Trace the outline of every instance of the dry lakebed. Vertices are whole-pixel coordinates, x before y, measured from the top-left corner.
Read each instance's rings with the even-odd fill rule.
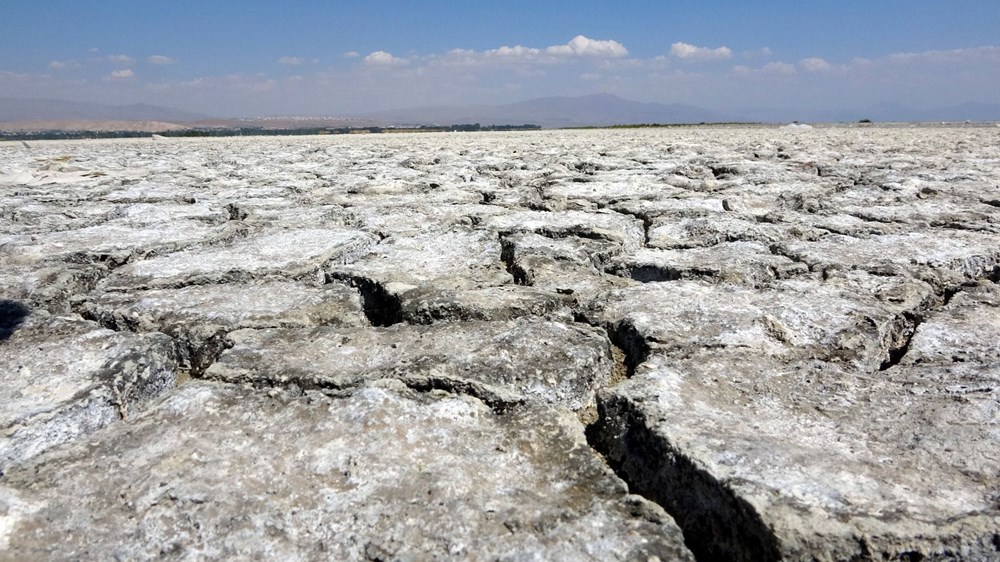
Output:
[[[490,133],[0,142],[0,560],[617,560],[1000,561],[1000,127],[727,127],[703,127]]]

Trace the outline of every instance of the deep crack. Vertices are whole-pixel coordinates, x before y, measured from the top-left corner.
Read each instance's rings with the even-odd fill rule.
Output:
[[[398,296],[389,292],[383,283],[365,277],[355,276],[344,273],[332,273],[327,281],[338,280],[358,289],[361,297],[363,312],[370,323],[375,326],[386,327],[403,321],[402,305]]]
[[[629,485],[629,490],[659,504],[671,515],[682,529],[686,545],[699,561],[773,561],[781,558],[778,540],[754,508],[727,485],[718,479],[662,436],[649,428],[657,426],[626,399],[612,396],[598,403],[598,420],[587,428],[586,435],[591,447],[604,456],[617,475]]]

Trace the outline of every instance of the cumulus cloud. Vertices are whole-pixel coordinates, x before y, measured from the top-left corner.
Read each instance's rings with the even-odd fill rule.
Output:
[[[724,60],[732,57],[732,50],[725,46],[721,46],[716,48],[701,47],[681,42],[677,42],[671,45],[670,53],[677,58],[684,60]]]
[[[119,54],[115,55],[108,55],[107,60],[118,65],[127,66],[133,65],[135,63],[135,59],[126,55]]]
[[[541,49],[525,47],[520,45],[516,45],[512,47],[506,46],[502,46],[496,49],[484,51],[483,54],[489,57],[516,58],[529,58],[538,56],[541,52]],[[451,51],[452,54],[474,54],[474,51],[460,50]]]
[[[125,69],[121,70],[117,70],[113,72],[107,77],[113,80],[126,80],[131,79],[135,77],[133,70],[129,69]]]
[[[493,63],[514,64],[530,63],[551,64],[578,59],[599,59],[604,60],[622,58],[628,56],[628,50],[619,42],[612,40],[598,40],[579,35],[564,44],[540,48],[521,45],[505,46],[483,51],[478,51],[467,49],[452,49],[440,57],[429,57],[429,60],[443,64],[473,66]]]
[[[375,66],[395,66],[407,64],[408,62],[405,58],[395,57],[391,53],[384,51],[375,51],[364,57],[363,61],[366,65]]]
[[[612,40],[597,40],[588,38],[582,35],[578,35],[564,45],[551,46],[546,49],[546,53],[554,55],[565,56],[586,56],[591,57],[614,58],[624,57],[628,55],[628,50],[619,42]]]
[[[152,55],[146,58],[146,62],[150,64],[157,65],[169,65],[174,64],[178,61],[175,59],[167,56],[161,55]]]
[[[811,58],[806,58],[799,61],[799,66],[808,71],[813,72],[828,70],[831,66],[828,62],[821,58],[815,57],[809,57]]]
[[[290,56],[283,56],[278,59],[278,63],[283,65],[296,66],[302,65],[306,62],[303,58]]]

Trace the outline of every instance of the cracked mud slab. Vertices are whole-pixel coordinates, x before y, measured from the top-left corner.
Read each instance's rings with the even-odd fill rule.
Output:
[[[628,492],[625,486],[588,446],[574,415],[555,408],[525,408],[499,416],[478,400],[460,396],[420,394],[390,385],[363,388],[338,399],[315,393],[296,396],[276,392],[264,393],[229,385],[195,382],[186,385],[131,422],[52,454],[0,481],[0,544],[8,556],[23,558],[78,558],[147,560],[165,558],[393,559],[570,560],[691,560],[678,528],[658,506]]]
[[[163,334],[120,334],[73,316],[52,316],[45,312],[32,312],[14,301],[0,300],[0,403],[0,472],[6,471],[11,465],[24,462],[52,447],[81,438],[142,409],[148,401],[174,386],[176,362],[172,342]]]
[[[1000,130],[990,127],[848,127],[789,130],[762,126],[479,134],[42,142],[0,147],[0,359],[3,468],[0,477],[0,558],[45,558],[562,559],[705,560],[996,560],[1000,555],[1000,369],[997,285],[1000,281]]]
[[[589,326],[524,318],[512,321],[444,323],[427,326],[398,325],[379,329],[328,327],[305,329],[277,329],[239,330],[228,335],[227,349],[206,372],[206,378],[264,386],[291,385],[307,388],[347,389],[367,381],[387,378],[398,379],[415,388],[451,390],[470,394],[501,407],[528,401],[560,405],[575,411],[594,405],[594,392],[609,382],[614,365],[610,344],[602,331]]]
[[[251,328],[304,327],[323,325],[358,326],[367,325],[358,291],[342,285],[312,286],[292,281],[270,279],[236,284],[193,285],[177,289],[159,289],[141,290],[124,293],[107,292],[78,304],[76,308],[86,317],[114,330],[140,332],[163,332],[175,340],[180,368],[198,375],[214,362],[224,346],[226,334],[239,329]]]

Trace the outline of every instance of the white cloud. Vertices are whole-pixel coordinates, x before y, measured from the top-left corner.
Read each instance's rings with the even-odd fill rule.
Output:
[[[623,57],[628,55],[628,50],[619,42],[612,40],[597,40],[588,38],[582,35],[578,35],[564,45],[551,46],[546,49],[546,53],[561,56],[583,56],[607,58],[614,58]]]
[[[766,46],[756,50],[743,51],[739,55],[744,58],[763,58],[770,57],[773,53],[772,49]]]
[[[679,59],[688,60],[722,60],[732,58],[732,50],[725,46],[721,46],[716,48],[701,47],[681,42],[677,42],[671,45],[670,53]]]
[[[305,60],[299,57],[283,56],[278,59],[277,63],[284,65],[297,66],[305,64]]]
[[[107,77],[113,80],[126,80],[131,79],[135,77],[133,70],[129,69],[125,69],[121,70],[117,70],[113,72]]]
[[[67,60],[63,61],[55,60],[48,63],[48,68],[55,70],[58,70],[66,68],[76,68],[80,66],[78,62],[74,60]]]
[[[538,48],[530,48],[519,45],[515,45],[514,47],[502,46],[496,49],[487,50],[483,52],[484,55],[490,57],[515,58],[530,58],[538,56],[541,52]],[[458,54],[464,54],[475,53],[472,51],[468,51],[454,50],[451,52],[462,51]]]
[[[524,45],[504,46],[483,51],[464,49],[453,49],[440,56],[432,56],[427,59],[434,63],[469,66],[483,65],[492,63],[513,64],[531,63],[542,64],[550,64],[585,58],[606,60],[622,58],[628,56],[628,50],[619,42],[612,40],[597,40],[578,35],[565,44],[549,46],[544,48],[529,47]]]
[[[385,51],[375,51],[364,57],[363,61],[366,65],[377,66],[395,66],[408,64],[409,61],[403,58],[393,56],[392,54]]]
[[[788,75],[796,73],[796,67],[791,64],[783,62],[771,62],[758,68],[754,68],[743,65],[737,65],[732,68],[733,73],[740,76],[747,76],[764,74],[781,75]]]
[[[818,72],[830,69],[832,67],[828,62],[821,58],[815,57],[809,57],[811,58],[806,58],[799,61],[799,66],[804,69],[811,72]]]
[[[117,55],[108,55],[107,60],[118,65],[125,66],[130,66],[135,63],[135,59],[131,57],[126,55],[119,54]]]
[[[765,65],[761,68],[762,72],[774,74],[793,74],[797,71],[794,66],[788,63],[780,62],[773,62]]]
[[[350,51],[343,53],[342,57],[347,58],[356,58],[360,57],[360,54],[356,51]]]
[[[169,65],[174,64],[178,61],[175,59],[167,56],[161,55],[152,55],[146,58],[146,62],[150,64],[157,65]]]
[[[984,46],[978,47],[948,50],[933,50],[918,52],[895,53],[888,56],[888,60],[894,62],[920,62],[943,63],[959,63],[977,60],[987,60],[1000,61],[1000,47],[994,46]]]

